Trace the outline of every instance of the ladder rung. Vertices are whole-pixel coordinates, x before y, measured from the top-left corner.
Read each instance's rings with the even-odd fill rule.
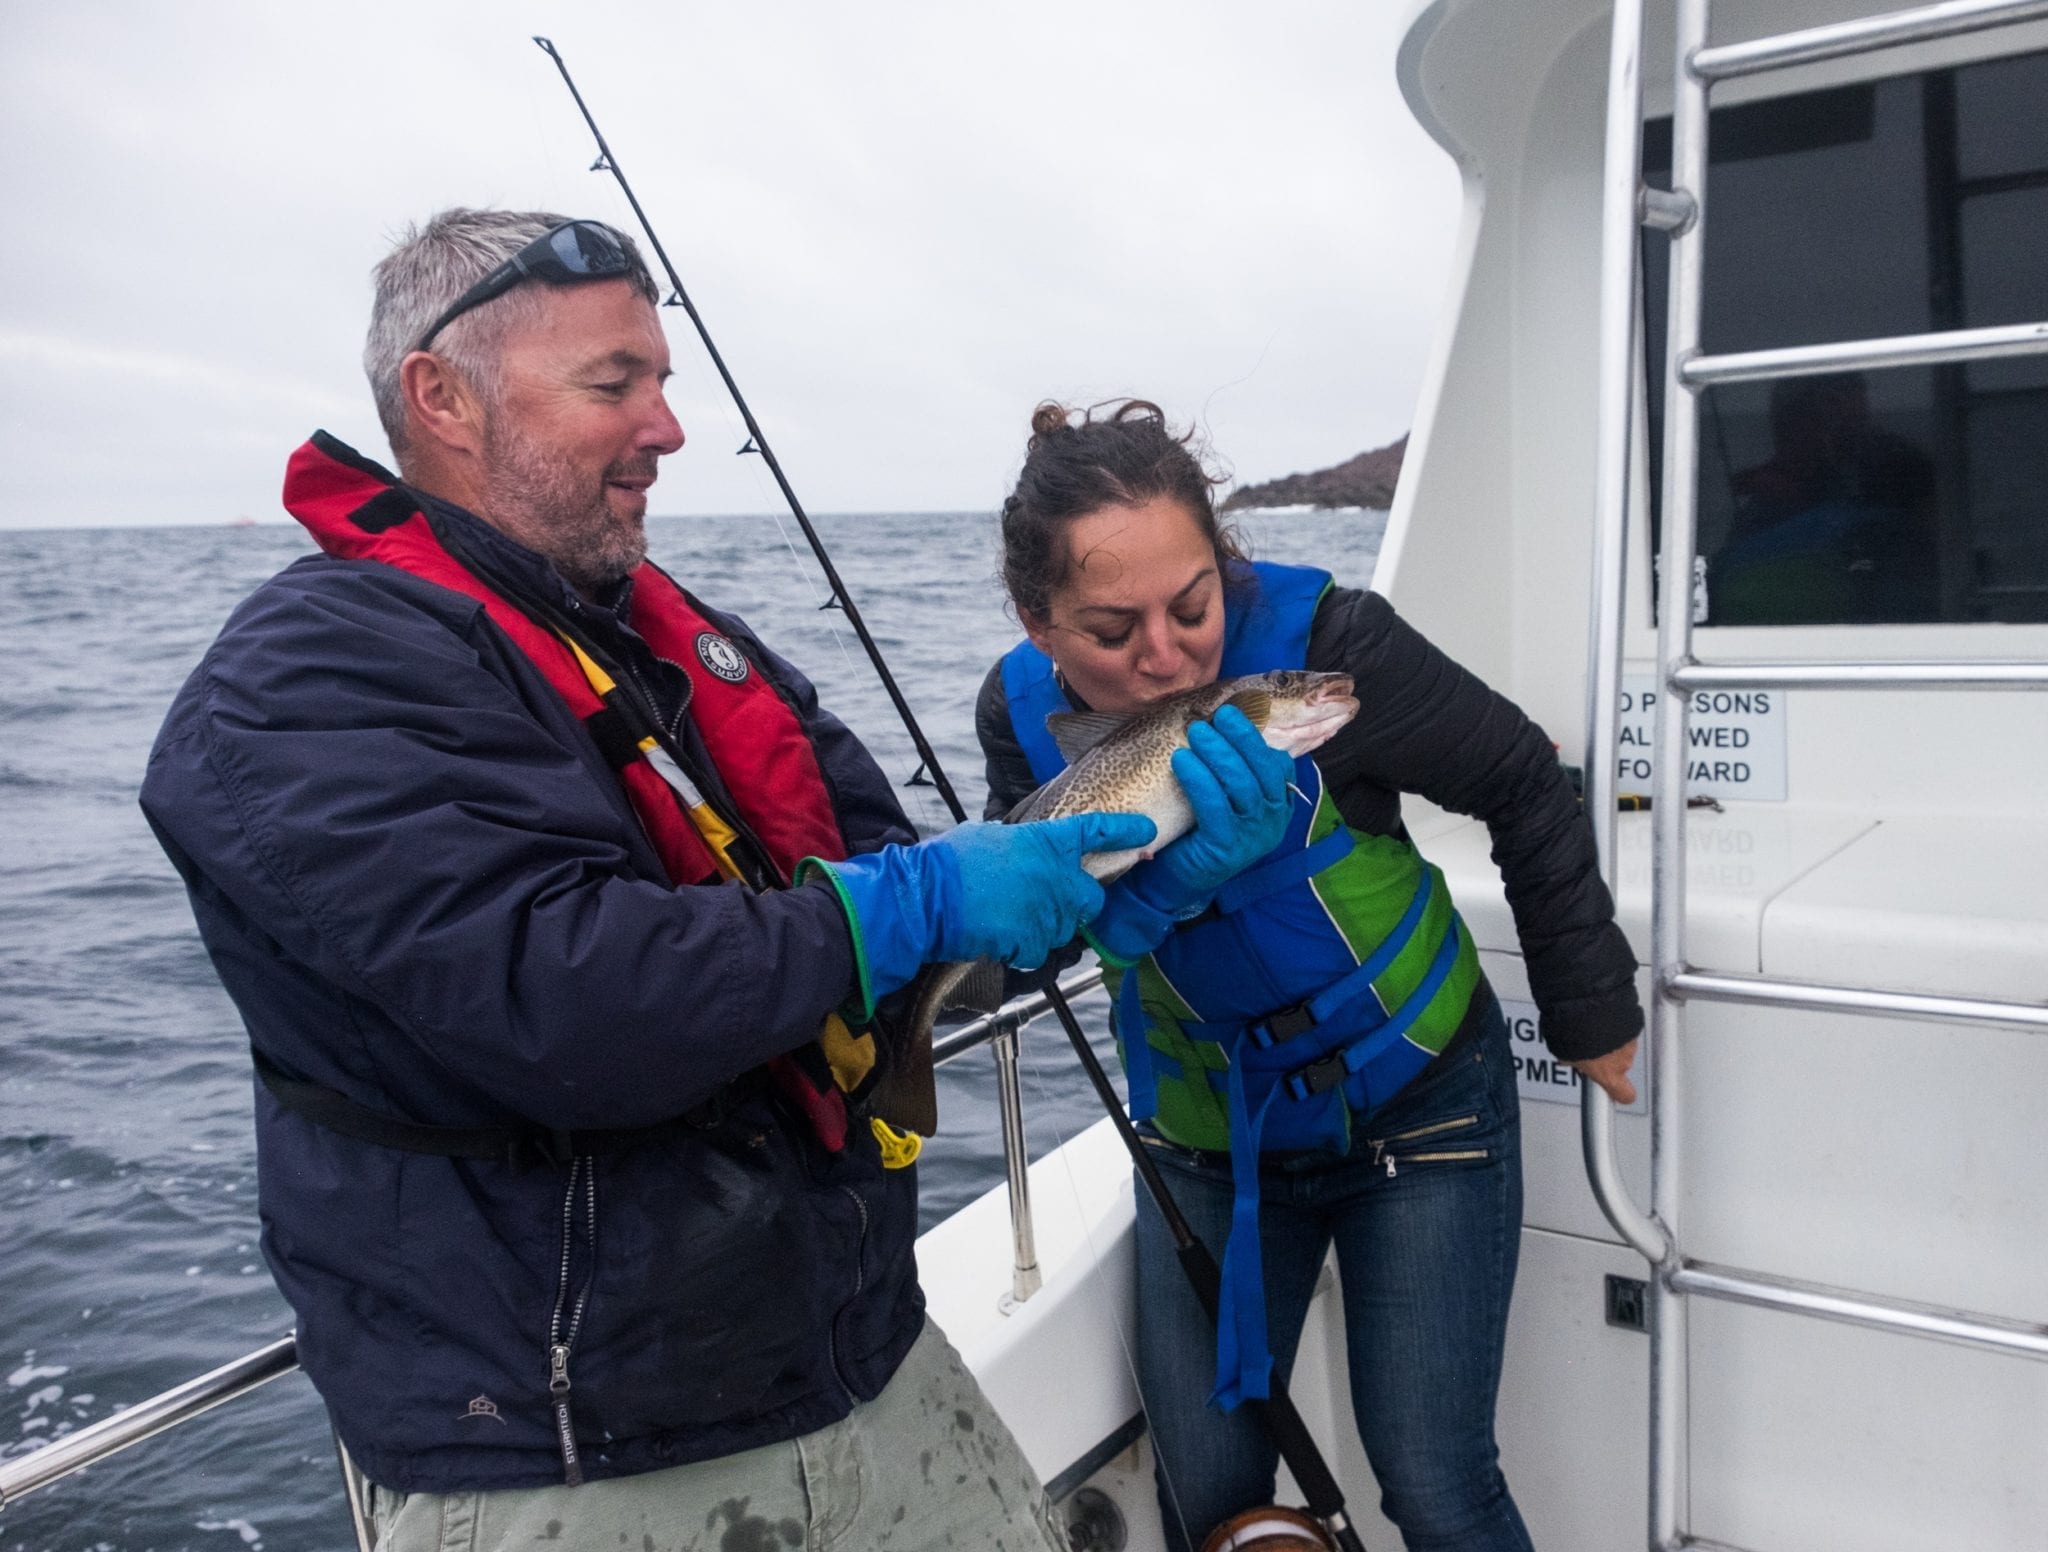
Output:
[[[1668,1277],[1674,1291],[2039,1359],[2048,1359],[2048,1324],[2018,1320],[1705,1263],[1689,1262]]]
[[[1678,375],[1683,386],[1698,388],[1735,382],[1785,378],[1843,371],[1963,362],[2048,353],[2048,323],[2031,323],[1716,355],[1696,355],[1679,363]]]
[[[1952,661],[1923,661],[1690,663],[1671,672],[1668,683],[1679,690],[1763,688],[1913,689],[1964,687],[2023,689],[2048,687],[2048,663],[2011,660],[1960,660]]]
[[[2048,16],[2048,0],[1948,0],[1751,41],[1696,50],[1690,62],[1693,75],[1707,82],[1873,51],[1882,48],[1949,37]]]
[[[1925,1021],[1996,1025],[2048,1032],[2048,1005],[1930,994],[1909,993],[1687,969],[1670,978],[1665,989],[1675,998],[1828,1011],[1854,1012]]]

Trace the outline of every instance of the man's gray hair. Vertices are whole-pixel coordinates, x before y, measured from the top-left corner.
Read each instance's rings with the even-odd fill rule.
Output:
[[[373,308],[363,362],[380,418],[395,457],[403,467],[409,449],[398,368],[436,319],[477,281],[536,239],[572,219],[552,212],[479,210],[457,207],[436,213],[423,229],[412,225],[391,253],[375,267]],[[460,315],[437,335],[433,350],[453,365],[489,406],[498,402],[500,354],[505,337],[516,327],[533,322],[542,308],[544,284],[520,284],[504,295]],[[659,302],[659,292],[631,237],[617,233],[635,265],[629,277],[649,302]]]

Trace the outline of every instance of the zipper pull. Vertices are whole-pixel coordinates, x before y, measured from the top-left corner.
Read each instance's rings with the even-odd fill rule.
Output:
[[[1388,1153],[1385,1157],[1385,1173],[1387,1178],[1395,1178],[1397,1173],[1396,1166],[1396,1157]]]
[[[569,1402],[570,1383],[567,1366],[570,1348],[565,1344],[555,1343],[549,1347],[549,1384],[558,1443],[564,1467],[564,1483],[570,1487],[580,1486],[584,1479],[575,1438]]]

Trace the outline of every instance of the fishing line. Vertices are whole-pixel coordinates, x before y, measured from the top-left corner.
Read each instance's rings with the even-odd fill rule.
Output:
[[[1219,1319],[1222,1274],[1213,1254],[1194,1232],[1171,1195],[1065,998],[1058,996],[1055,971],[1040,971],[1039,984],[1050,994],[1053,1007],[1084,1070],[1125,1145],[1140,1178],[1159,1209],[1174,1243],[1184,1273],[1214,1325]],[[1266,1399],[1246,1398],[1240,1403],[1258,1419],[1307,1500],[1308,1513],[1322,1524],[1342,1552],[1367,1552],[1349,1518],[1342,1492],[1283,1384],[1275,1376]]]
[[[793,567],[811,590],[825,593],[827,602],[815,606],[814,613],[824,613],[826,635],[839,655],[850,685],[858,678],[858,669],[844,631],[832,616],[840,611],[835,609],[829,582],[819,573],[814,557],[808,557],[799,549],[782,512],[769,494],[759,464],[749,468],[749,476],[775,526]],[[919,766],[906,764],[901,746],[895,746],[891,736],[886,752],[888,762],[894,766],[898,792],[915,791],[919,834],[939,834],[945,827],[942,812],[937,808],[932,782],[920,778]],[[737,430],[729,405],[720,402],[718,411],[729,432]],[[878,748],[880,740],[863,740]],[[915,762],[915,749],[909,754]]]
[[[1159,1446],[1138,1366],[1124,1331],[1123,1322],[1111,1314],[1110,1321],[1127,1371],[1131,1377],[1148,1439],[1152,1439],[1152,1455],[1184,1542],[1191,1546],[1196,1544],[1187,1522],[1180,1495]],[[1063,1157],[1063,1169],[1088,1254],[1091,1273],[1100,1280],[1104,1258],[1093,1233],[1093,1221],[1082,1198],[1071,1160]],[[1033,1019],[1017,1029],[1018,1056],[1027,1064],[1034,1084],[1045,1101],[1056,1098],[1034,1054],[1026,1059],[1024,1036]],[[1055,1155],[1063,1154],[1069,1140],[1059,1123],[1057,1110],[1047,1103],[1048,1124],[1055,1137]]]
[[[771,493],[759,462],[749,468],[747,477],[757,494],[760,510],[772,518],[791,563],[808,590],[827,599],[815,609],[828,615],[823,627],[852,684],[859,674],[844,633],[830,614],[838,611],[830,581],[818,572],[815,555],[807,559],[797,546],[781,509],[780,496]],[[742,423],[734,417],[731,399],[710,376],[705,360],[693,352],[684,356],[692,395],[704,399],[704,414],[716,414],[724,428],[727,442],[745,456],[757,451]],[[905,762],[903,750],[885,732],[884,739],[864,739],[877,754],[878,762],[893,767],[897,787],[929,789],[932,784],[920,777],[914,748]],[[930,790],[920,792],[917,803],[920,833],[936,833],[945,827]],[[608,170],[602,157],[591,170]]]
[[[789,509],[804,534],[829,585],[833,605],[843,613],[861,643],[907,731],[929,777],[956,823],[965,823],[968,815],[917,721],[848,590],[840,578],[828,552],[797,497],[779,461],[685,287],[557,49],[547,37],[535,36],[533,40],[554,62],[596,142],[599,153],[590,170],[612,173],[671,283],[671,294],[664,304],[684,309],[744,422],[749,438],[740,451],[758,453],[774,478]]]

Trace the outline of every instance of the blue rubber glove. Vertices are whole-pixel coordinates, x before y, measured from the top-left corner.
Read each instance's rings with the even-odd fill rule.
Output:
[[[829,864],[809,857],[799,866],[799,882],[821,872],[831,878],[853,929],[863,1002],[870,1013],[875,1000],[907,984],[924,964],[984,958],[1026,969],[1037,967],[1102,909],[1105,891],[1080,867],[1083,854],[1146,846],[1157,833],[1153,820],[1138,814],[1093,814],[1027,824],[971,823],[913,846],[894,846]]]
[[[1195,815],[1194,829],[1109,886],[1105,907],[1086,932],[1089,941],[1113,964],[1128,966],[1163,942],[1176,921],[1205,909],[1226,882],[1268,854],[1285,835],[1291,810],[1292,757],[1266,744],[1261,734],[1237,708],[1225,705],[1208,721],[1189,724],[1187,749],[1175,752],[1172,764]]]

